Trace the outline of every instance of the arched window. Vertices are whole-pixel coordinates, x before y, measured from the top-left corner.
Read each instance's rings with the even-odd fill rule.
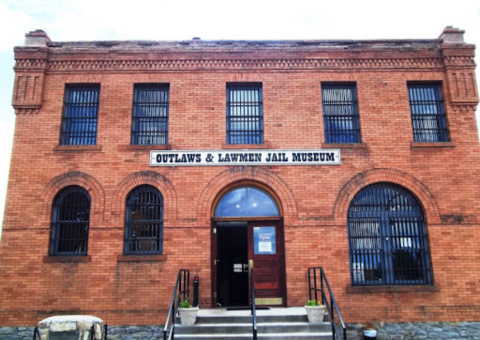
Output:
[[[89,224],[90,208],[91,201],[90,196],[86,190],[78,186],[70,186],[61,190],[54,199],[53,208],[53,212],[50,247],[50,255],[58,255],[62,256],[69,255],[87,255],[88,247]]]
[[[142,185],[137,187],[128,195],[126,203],[125,241],[124,250],[124,254],[162,254],[163,248],[163,198],[159,190],[152,186],[148,185]]]
[[[428,243],[424,216],[421,208],[416,199],[407,191],[396,185],[384,183],[378,183],[364,187],[353,199],[348,210],[348,228],[352,285],[409,285],[428,284],[432,282],[429,259]]]
[[[259,217],[280,216],[279,209],[275,201],[267,192],[255,187],[238,187],[226,193],[221,199],[217,205],[215,210],[214,217],[218,218],[233,217]]]

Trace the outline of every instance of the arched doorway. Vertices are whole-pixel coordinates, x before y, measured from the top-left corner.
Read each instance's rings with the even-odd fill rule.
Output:
[[[286,292],[284,242],[284,236],[281,204],[272,191],[255,183],[242,183],[233,187],[228,188],[219,194],[213,206],[212,213],[212,306],[233,307],[245,307],[251,305],[250,288],[250,268],[254,268],[255,299],[256,305],[281,306],[286,306]]]

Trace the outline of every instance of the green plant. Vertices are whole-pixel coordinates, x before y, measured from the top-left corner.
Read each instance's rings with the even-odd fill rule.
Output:
[[[183,300],[179,305],[179,308],[193,308],[191,304],[189,303],[188,299]]]
[[[306,306],[311,307],[320,306],[322,305],[315,300],[308,300]]]

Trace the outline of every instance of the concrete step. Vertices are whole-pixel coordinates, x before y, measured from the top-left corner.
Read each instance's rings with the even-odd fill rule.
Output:
[[[310,340],[308,339],[314,340],[331,339],[332,337],[331,333],[320,333],[316,334],[308,333],[304,334],[296,333],[278,333],[276,334],[258,334],[257,338],[263,340]],[[175,335],[175,339],[189,340],[208,339],[218,339],[239,340],[252,339],[252,333],[244,334],[210,334],[188,335]]]
[[[175,335],[180,334],[215,334],[220,333],[224,334],[226,333],[230,334],[251,333],[252,331],[252,322],[248,323],[216,323],[196,324],[193,326],[184,326],[180,324],[175,326]],[[278,322],[264,323],[257,323],[257,330],[259,334],[282,333],[318,333],[331,331],[331,327],[330,323],[325,323],[312,325],[307,322]]]
[[[184,340],[207,339],[220,339],[237,340],[252,339],[252,317],[249,310],[242,310],[230,311],[224,309],[201,309],[198,314],[196,324],[192,326],[182,326],[178,317],[176,319],[175,338]],[[276,308],[268,310],[259,310],[257,313],[257,323],[258,339],[267,340],[323,339],[331,339],[331,325],[327,321],[320,324],[312,324],[308,323],[305,310],[302,306],[298,308]]]

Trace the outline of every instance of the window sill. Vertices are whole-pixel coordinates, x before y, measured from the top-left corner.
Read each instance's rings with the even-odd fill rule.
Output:
[[[455,148],[456,146],[454,143],[450,142],[412,142],[410,143],[410,147],[411,149],[420,148]]]
[[[222,144],[222,149],[269,149],[269,146],[265,143],[261,144]]]
[[[171,150],[171,144],[163,144],[161,145],[122,145],[118,147],[119,152],[120,151],[139,151],[148,150],[146,151],[155,150]]]
[[[401,285],[369,286],[357,286],[347,285],[347,293],[352,294],[365,294],[388,293],[423,293],[427,292],[432,293],[440,291],[439,287],[435,285],[419,285],[405,286]]]
[[[54,256],[48,255],[50,256],[44,256],[43,258],[43,262],[45,263],[66,262],[91,262],[91,256],[87,255],[77,256]]]
[[[365,149],[367,148],[367,144],[365,143],[322,143],[321,145],[322,149],[336,148],[343,149],[352,149],[354,148]]]
[[[164,255],[118,255],[117,258],[117,262],[155,262],[166,261],[167,259],[167,255],[162,254]]]
[[[90,151],[91,152],[99,152],[103,149],[101,145],[71,145],[73,146],[67,145],[59,145],[54,147],[54,151],[57,152],[86,152]]]

